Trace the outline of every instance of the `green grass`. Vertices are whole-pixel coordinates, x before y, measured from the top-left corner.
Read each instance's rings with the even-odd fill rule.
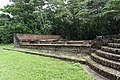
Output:
[[[79,63],[75,63],[67,62],[51,58],[38,56],[34,55],[27,54],[19,52],[12,51],[8,51],[1,49],[4,47],[11,47],[11,45],[0,45],[0,80],[94,80],[89,74],[84,71]]]

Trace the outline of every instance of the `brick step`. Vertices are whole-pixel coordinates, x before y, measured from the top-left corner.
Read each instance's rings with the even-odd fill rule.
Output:
[[[114,41],[112,42],[116,43],[120,43],[120,39],[114,39]]]
[[[89,60],[88,63],[89,67],[101,75],[109,79],[110,80],[120,80],[120,72],[116,70],[102,65],[97,63],[94,61],[93,60]]]
[[[115,61],[107,59],[104,58],[99,56],[94,53],[91,54],[91,59],[98,63],[108,67],[110,67],[120,71],[120,62]]]
[[[108,43],[107,46],[114,48],[120,48],[120,43]]]
[[[103,50],[96,50],[96,54],[102,57],[116,61],[120,61],[120,55],[107,52],[101,51]]]
[[[105,46],[101,46],[101,50],[107,52],[114,53],[115,54],[119,54],[120,56],[120,49],[116,48],[113,48]]]

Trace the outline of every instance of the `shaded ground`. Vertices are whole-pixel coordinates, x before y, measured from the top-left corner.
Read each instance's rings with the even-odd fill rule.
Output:
[[[4,47],[12,47],[10,46],[5,46],[1,45],[0,48],[0,80],[95,80],[86,72],[85,72],[79,63],[74,63],[61,61],[56,59],[44,57],[34,55],[26,54],[20,52],[12,51],[8,51],[1,49]]]

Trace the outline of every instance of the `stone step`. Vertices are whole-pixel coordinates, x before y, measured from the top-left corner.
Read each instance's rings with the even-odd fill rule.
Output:
[[[107,52],[105,52],[101,50],[96,50],[96,54],[102,57],[113,60],[118,61],[120,61],[120,55]]]
[[[119,54],[120,56],[120,49],[116,48],[113,48],[105,46],[101,46],[101,50],[107,52],[114,53],[115,54]]]
[[[120,39],[114,39],[114,41],[112,42],[116,43],[120,43]]]
[[[92,60],[89,60],[88,63],[89,67],[101,75],[109,79],[110,80],[120,80],[120,72],[116,70],[102,65],[97,63]]]
[[[120,62],[115,61],[107,59],[104,58],[99,56],[94,53],[91,54],[91,59],[98,63],[108,67],[110,67],[120,71]]]
[[[110,47],[115,48],[120,48],[120,43],[108,43],[107,45]]]

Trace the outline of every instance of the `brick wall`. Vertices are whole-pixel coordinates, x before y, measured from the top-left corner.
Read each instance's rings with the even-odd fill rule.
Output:
[[[14,43],[15,47],[18,47],[23,44],[29,44],[34,43],[38,44],[39,43],[46,42],[47,43],[48,42],[57,41],[62,39],[61,36],[57,35],[43,35],[29,34],[24,34],[14,33]]]

